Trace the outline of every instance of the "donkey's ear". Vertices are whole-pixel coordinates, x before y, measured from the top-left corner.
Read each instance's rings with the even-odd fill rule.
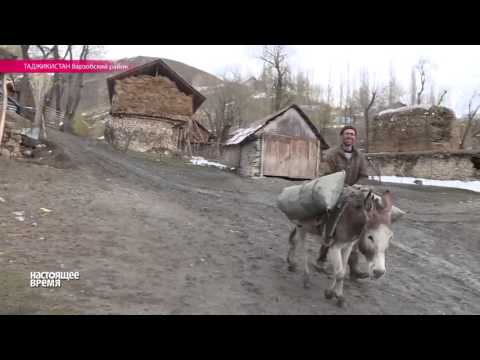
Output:
[[[366,197],[364,201],[364,206],[367,212],[370,212],[373,208],[374,204],[373,203],[373,198],[372,191],[370,190]]]
[[[385,210],[384,209],[384,207],[380,201],[379,197],[374,199],[375,209],[379,211]]]
[[[388,190],[386,190],[382,196],[383,210],[386,211],[390,211],[392,207],[393,203],[392,201],[391,192]]]

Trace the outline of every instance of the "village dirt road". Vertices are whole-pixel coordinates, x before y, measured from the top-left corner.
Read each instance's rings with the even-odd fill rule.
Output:
[[[50,137],[58,146],[58,155],[49,166],[0,159],[0,314],[480,314],[480,195],[469,191],[409,186],[390,186],[396,205],[409,213],[405,219],[394,225],[395,240],[387,255],[387,274],[380,280],[345,281],[347,307],[341,308],[324,298],[323,293],[330,280],[323,274],[312,272],[312,287],[308,291],[302,287],[302,274],[289,272],[285,263],[289,225],[275,205],[276,197],[284,187],[294,183],[283,179],[246,179],[215,168],[205,168],[186,164],[181,159],[153,161],[142,156],[115,152],[106,145],[51,131]],[[31,271],[80,271],[80,279],[62,283],[62,288],[29,288]],[[310,241],[312,262],[319,246]],[[24,211],[24,221],[17,220],[14,211]]]

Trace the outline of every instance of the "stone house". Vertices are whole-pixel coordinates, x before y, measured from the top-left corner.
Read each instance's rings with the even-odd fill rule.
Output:
[[[442,180],[471,180],[480,178],[480,151],[459,151],[460,135],[455,124],[455,115],[453,111],[445,107],[428,105],[418,105],[416,106],[405,106],[380,112],[370,123],[369,132],[369,157],[383,176],[392,176],[409,177]]]
[[[128,148],[135,151],[166,151],[177,152],[185,150],[191,144],[207,144],[211,133],[194,118],[195,112],[205,100],[205,97],[160,59],[153,61],[107,78],[108,93],[111,105],[110,116],[106,124],[105,138],[116,147],[124,150]]]

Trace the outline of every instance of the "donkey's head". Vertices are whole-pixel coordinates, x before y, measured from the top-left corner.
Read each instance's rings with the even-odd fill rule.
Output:
[[[385,254],[393,237],[393,233],[390,228],[391,224],[391,219],[392,201],[390,192],[387,190],[382,196],[382,202],[380,203],[379,199],[375,199],[370,192],[365,200],[365,207],[367,214],[367,222],[361,235],[358,243],[359,249],[366,258],[368,262],[370,272],[374,278],[378,278],[385,274],[386,270],[385,263]]]

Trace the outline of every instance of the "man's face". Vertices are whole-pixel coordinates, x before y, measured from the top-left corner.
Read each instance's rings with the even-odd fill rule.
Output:
[[[350,146],[355,144],[356,140],[356,138],[355,131],[351,129],[348,129],[344,131],[342,135],[343,144],[346,146]]]

